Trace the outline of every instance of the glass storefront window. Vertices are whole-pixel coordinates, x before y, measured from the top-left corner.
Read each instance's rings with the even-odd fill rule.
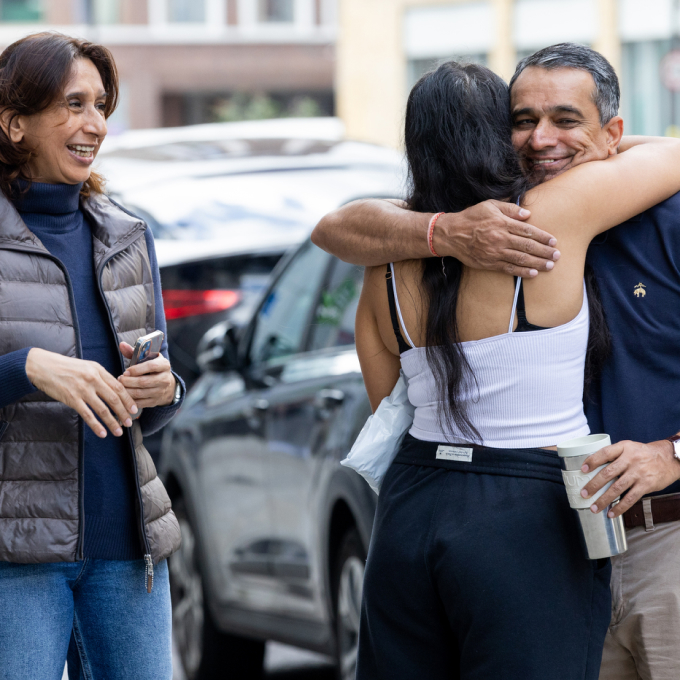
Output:
[[[1,0],[0,5],[0,21],[5,22],[40,22],[43,18],[43,8],[41,0]]]
[[[265,23],[272,22],[293,22],[294,18],[294,0],[259,0],[260,12],[260,21]]]
[[[174,23],[182,23],[197,22],[202,23],[206,21],[206,0],[168,0],[167,10],[168,14],[168,21]]]
[[[663,57],[671,50],[671,40],[658,40],[623,44],[622,53],[622,76],[621,80],[622,96],[621,114],[624,118],[625,134],[656,135],[676,134],[680,125],[680,94],[669,91],[662,82],[660,68]]]
[[[409,59],[407,67],[408,91],[412,88],[422,75],[435,68],[444,62],[453,60],[465,63],[475,63],[483,65],[487,65],[487,56],[483,54],[468,55],[419,59]]]
[[[121,18],[120,15],[120,0],[93,0],[92,7],[94,22],[97,24],[115,24],[120,23]]]

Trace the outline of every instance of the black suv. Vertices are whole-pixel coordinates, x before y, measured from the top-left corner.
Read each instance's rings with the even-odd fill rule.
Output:
[[[224,676],[251,680],[261,676],[265,641],[271,639],[332,655],[338,660],[338,678],[354,679],[363,571],[377,497],[356,473],[339,465],[371,412],[354,346],[354,318],[363,278],[362,269],[339,261],[308,242],[279,263],[271,283],[250,323],[238,335],[227,321],[209,335],[200,355],[205,371],[190,393],[179,415],[167,429],[163,440],[162,473],[182,527],[183,547],[170,561],[175,636],[187,677],[193,680]]]

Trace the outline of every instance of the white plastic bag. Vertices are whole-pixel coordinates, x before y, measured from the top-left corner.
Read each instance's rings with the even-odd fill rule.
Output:
[[[363,477],[378,495],[383,478],[397,453],[404,436],[413,422],[414,408],[408,400],[406,379],[400,370],[400,376],[391,394],[382,401],[374,414],[370,416],[361,431],[347,457],[341,461],[342,465],[353,469]]]

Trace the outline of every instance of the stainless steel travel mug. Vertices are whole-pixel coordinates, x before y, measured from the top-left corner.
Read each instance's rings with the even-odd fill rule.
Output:
[[[602,470],[606,464],[588,473],[582,473],[581,467],[586,459],[592,454],[611,443],[609,435],[603,434],[594,434],[560,443],[557,448],[562,468],[562,474],[570,505],[577,514],[588,558],[594,560],[621,554],[627,550],[627,544],[624,524],[622,515],[612,520],[607,515],[612,505],[596,515],[590,510],[590,506],[606,491],[614,480],[610,482],[592,497],[586,498],[581,497],[580,493],[584,486]]]

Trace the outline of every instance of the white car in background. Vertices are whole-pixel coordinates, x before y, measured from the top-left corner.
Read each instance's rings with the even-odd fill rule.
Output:
[[[128,132],[106,140],[98,156],[98,167],[107,181],[107,190],[122,206],[146,220],[154,234],[163,287],[172,365],[190,385],[197,378],[196,347],[204,333],[215,324],[228,318],[239,327],[247,322],[275,264],[284,252],[303,241],[324,214],[351,200],[364,197],[400,197],[404,189],[403,157],[397,151],[344,139],[343,123],[334,118],[309,118],[215,124]]]

